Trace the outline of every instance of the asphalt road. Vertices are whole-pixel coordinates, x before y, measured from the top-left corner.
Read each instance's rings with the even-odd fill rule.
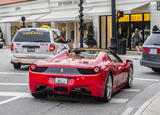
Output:
[[[35,99],[30,95],[28,83],[28,66],[23,66],[21,70],[14,70],[12,65],[10,62],[10,49],[0,49],[0,115],[56,115],[122,115],[130,115],[137,114],[140,107],[149,99],[155,95],[159,91],[160,83],[160,74],[154,72],[150,69],[139,65],[139,58],[140,57],[136,58],[132,56],[127,57],[134,61],[134,68],[135,70],[134,75],[134,79],[133,88],[129,89],[123,89],[113,95],[112,100],[108,103],[101,103],[96,101],[90,97],[73,98],[67,97],[51,97],[44,99]],[[126,58],[126,55],[121,57]]]

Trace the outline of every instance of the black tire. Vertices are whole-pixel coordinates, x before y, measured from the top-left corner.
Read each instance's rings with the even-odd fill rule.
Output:
[[[106,81],[106,84],[104,92],[104,97],[102,98],[96,98],[97,101],[104,102],[109,102],[112,96],[112,91],[113,85],[112,78],[111,74],[109,74]]]
[[[156,68],[153,68],[151,69],[155,72],[159,72],[160,74],[160,69]]]
[[[21,68],[21,64],[13,64],[14,69],[20,69]]]
[[[127,88],[131,88],[133,84],[133,68],[131,66],[128,74],[128,81],[126,85]]]
[[[40,92],[36,93],[31,93],[31,94],[33,97],[38,99],[39,98],[46,98],[47,97],[47,93],[45,92]]]
[[[1,45],[0,48],[3,48],[3,45]]]

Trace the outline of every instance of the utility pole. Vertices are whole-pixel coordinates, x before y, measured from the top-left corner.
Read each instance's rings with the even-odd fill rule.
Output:
[[[116,26],[117,28],[116,23],[116,1],[114,0],[110,0],[112,1],[111,5],[112,3],[112,9],[111,7],[112,15],[112,33],[111,44],[109,48],[115,53],[117,53],[117,43],[116,30]]]
[[[84,30],[84,26],[83,21],[84,23],[83,16],[84,16],[83,11],[83,0],[80,0],[79,7],[80,8],[79,12],[80,16],[79,14],[80,23],[79,21],[80,26],[79,31],[80,29],[80,48],[83,48],[83,44]]]

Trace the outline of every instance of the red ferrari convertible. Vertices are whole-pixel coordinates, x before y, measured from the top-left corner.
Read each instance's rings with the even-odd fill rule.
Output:
[[[129,87],[129,89],[132,85],[133,79],[133,65],[132,61],[128,60],[123,61],[115,54],[109,50],[103,49],[75,49],[67,51],[67,50],[60,53],[55,56],[51,59],[47,60],[41,60],[34,63],[30,65],[29,76],[29,84],[31,93],[33,97],[38,98],[43,98],[49,95],[49,96],[54,95],[60,94],[64,94],[68,95],[76,92],[80,93],[84,95],[89,95],[94,97],[98,97],[99,99],[104,101],[107,102],[111,99],[112,94],[125,86]]]

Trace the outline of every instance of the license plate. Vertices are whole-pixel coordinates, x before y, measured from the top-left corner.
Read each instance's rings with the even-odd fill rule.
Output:
[[[67,85],[68,83],[68,79],[66,78],[55,78],[55,84],[63,84]]]
[[[35,48],[27,48],[27,52],[35,52]]]
[[[153,54],[156,55],[157,53],[157,49],[150,49],[150,50],[149,54]]]

